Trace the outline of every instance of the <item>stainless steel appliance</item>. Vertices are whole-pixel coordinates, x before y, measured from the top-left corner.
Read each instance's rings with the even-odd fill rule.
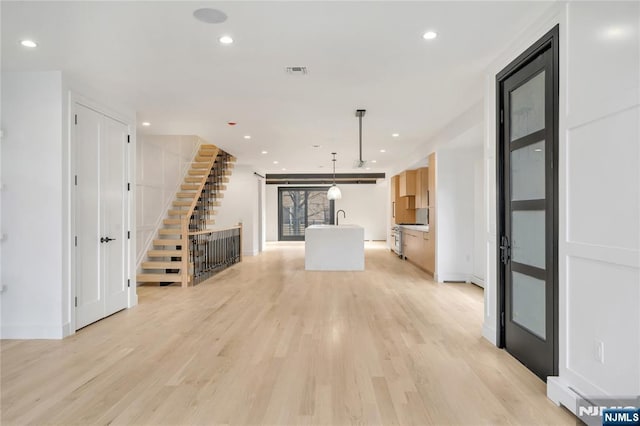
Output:
[[[399,256],[402,257],[403,253],[402,252],[402,232],[400,226],[393,226],[391,229],[391,234],[393,245],[392,243],[392,247],[393,251]]]

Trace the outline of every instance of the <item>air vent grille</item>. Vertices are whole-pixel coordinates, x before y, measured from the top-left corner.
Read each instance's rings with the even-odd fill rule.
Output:
[[[308,74],[308,70],[307,67],[303,66],[292,66],[286,68],[286,72],[289,74],[296,75],[304,75]]]

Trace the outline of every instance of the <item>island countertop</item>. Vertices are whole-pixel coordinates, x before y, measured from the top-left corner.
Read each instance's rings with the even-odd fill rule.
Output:
[[[429,232],[429,225],[400,225],[399,224],[400,228],[405,229],[424,232]]]

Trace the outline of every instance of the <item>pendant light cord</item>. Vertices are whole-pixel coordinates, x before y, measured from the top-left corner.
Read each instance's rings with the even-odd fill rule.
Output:
[[[332,153],[333,157],[333,161],[332,159],[333,165],[333,184],[335,187],[336,182],[335,181],[335,169],[336,157],[336,153],[334,152]]]
[[[361,164],[363,162],[362,157],[362,115],[359,115],[359,160]]]

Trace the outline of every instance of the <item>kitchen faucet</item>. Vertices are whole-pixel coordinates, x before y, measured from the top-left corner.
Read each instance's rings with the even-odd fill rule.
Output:
[[[336,226],[339,225],[339,213],[342,212],[343,214],[343,219],[346,219],[346,214],[344,210],[341,209],[336,212]]]

